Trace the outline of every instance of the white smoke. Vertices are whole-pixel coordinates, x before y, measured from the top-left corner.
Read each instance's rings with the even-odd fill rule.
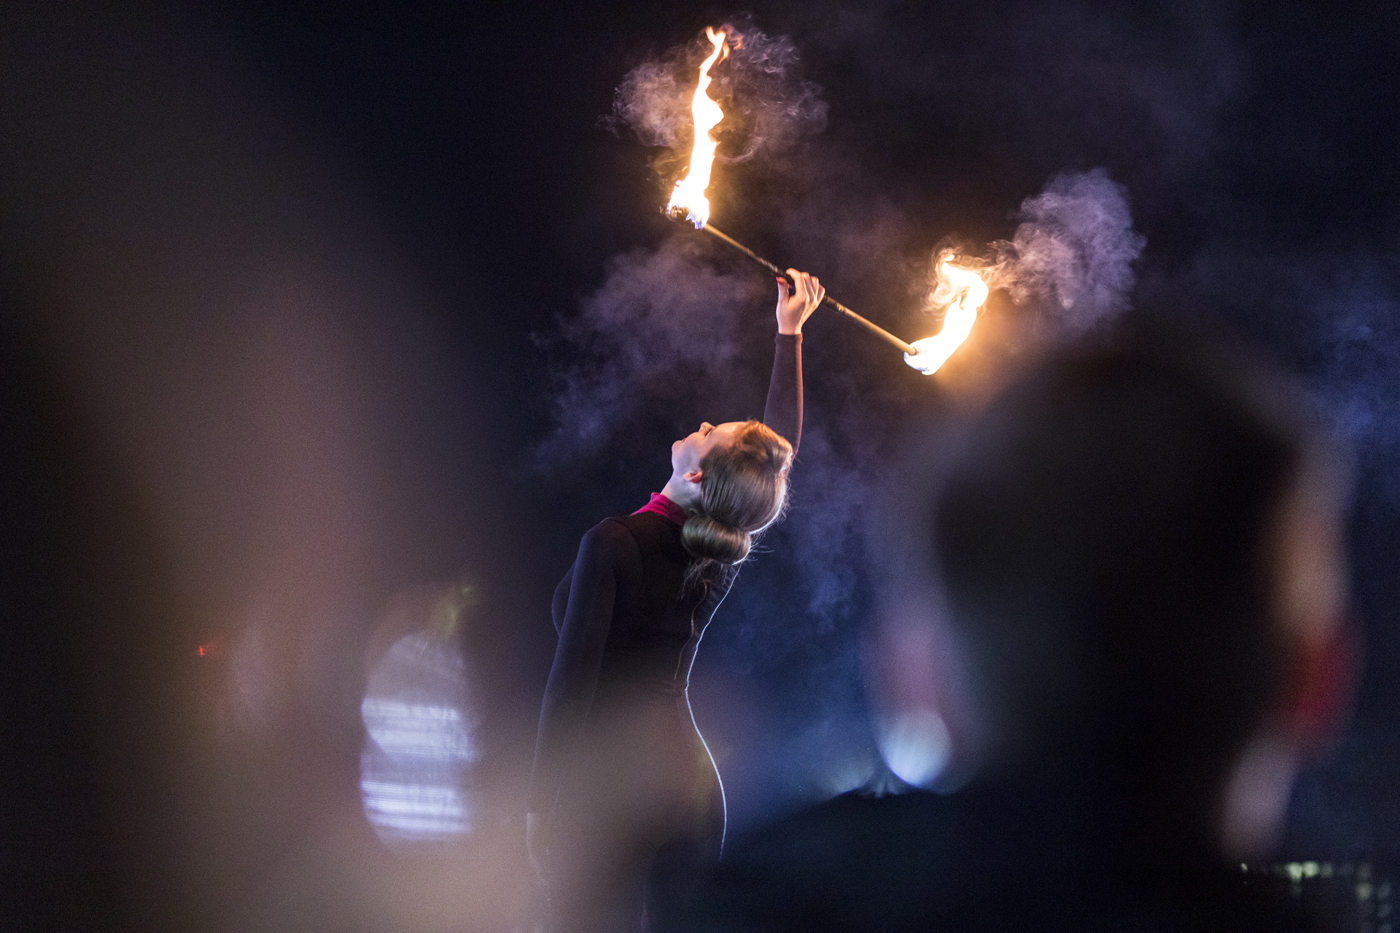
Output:
[[[1125,310],[1134,281],[1132,266],[1145,244],[1145,238],[1134,230],[1125,187],[1111,180],[1104,168],[1056,174],[1040,195],[1026,199],[1017,215],[1021,222],[1011,240],[992,243],[993,263],[983,273],[992,288],[1005,288],[1017,304],[1031,304],[1043,311],[1053,331],[1079,333]],[[935,286],[933,305],[940,292]]]
[[[735,353],[734,333],[739,310],[755,306],[762,277],[718,272],[704,260],[698,241],[674,236],[654,248],[639,248],[611,259],[605,284],[583,300],[579,317],[567,323],[558,339],[573,361],[555,372],[552,399],[554,431],[538,452],[546,463],[565,453],[595,453],[629,423],[643,400],[664,403],[688,368],[706,372],[712,378],[729,364]]]
[[[713,69],[710,95],[720,102],[727,115],[714,132],[721,142],[719,158],[727,163],[746,161],[761,153],[777,157],[791,151],[802,139],[820,132],[826,125],[827,105],[818,86],[797,76],[798,52],[792,40],[784,36],[770,36],[748,24],[721,26],[729,37],[730,55]],[[626,76],[615,92],[613,115],[604,119],[605,125],[629,127],[644,145],[678,150],[657,164],[663,172],[687,154],[692,135],[691,104],[699,64],[713,47],[703,37],[638,64]]]
[[[604,119],[610,125],[620,124],[630,127],[643,144],[650,147],[675,147],[691,128],[690,98],[693,93],[694,75],[690,76],[688,87],[685,73],[672,62],[652,58],[633,68],[626,76],[615,92],[613,117]]]

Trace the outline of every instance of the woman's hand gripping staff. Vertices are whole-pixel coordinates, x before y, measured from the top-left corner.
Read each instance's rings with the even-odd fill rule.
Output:
[[[787,335],[800,334],[803,325],[825,298],[825,289],[815,276],[789,268],[786,273],[792,278],[792,284],[784,277],[777,277],[779,293],[776,312],[779,333]]]

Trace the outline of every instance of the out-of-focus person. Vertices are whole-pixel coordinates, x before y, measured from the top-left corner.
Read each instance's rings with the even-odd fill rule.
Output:
[[[924,461],[897,498],[912,529],[901,557],[909,572],[893,586],[883,632],[924,628],[939,649],[918,713],[952,739],[943,793],[847,794],[760,831],[732,848],[693,913],[693,928],[733,930],[1297,930],[1330,928],[1284,892],[1253,881],[1240,866],[1271,851],[1299,766],[1324,747],[1343,718],[1356,654],[1347,608],[1343,521],[1346,470],[1302,393],[1264,366],[1200,340],[1168,340],[1128,330],[1048,353]]]

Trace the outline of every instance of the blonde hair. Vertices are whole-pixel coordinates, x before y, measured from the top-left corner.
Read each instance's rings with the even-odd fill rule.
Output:
[[[682,542],[694,561],[686,576],[687,584],[712,579],[725,568],[741,562],[749,555],[755,536],[780,518],[786,503],[787,479],[793,456],[793,448],[788,441],[758,420],[744,422],[731,443],[711,451],[700,464],[702,472],[700,501],[682,527]]]

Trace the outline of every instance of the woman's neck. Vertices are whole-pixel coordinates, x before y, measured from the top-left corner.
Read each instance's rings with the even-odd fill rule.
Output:
[[[660,492],[683,509],[689,511],[699,506],[699,484],[690,482],[682,475],[673,474]]]

